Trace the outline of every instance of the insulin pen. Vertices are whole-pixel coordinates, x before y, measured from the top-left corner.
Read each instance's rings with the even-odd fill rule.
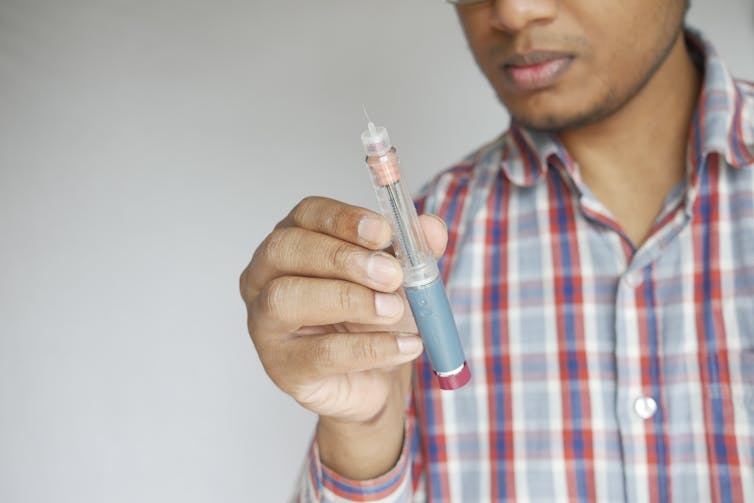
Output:
[[[449,390],[457,389],[469,382],[471,375],[461,346],[457,329],[438,267],[421,228],[412,200],[400,181],[399,161],[395,149],[391,144],[387,131],[384,127],[376,127],[370,120],[367,129],[360,137],[366,153],[366,162],[370,171],[381,211],[391,224],[394,250],[403,270],[404,276],[403,286],[432,367],[442,389]]]

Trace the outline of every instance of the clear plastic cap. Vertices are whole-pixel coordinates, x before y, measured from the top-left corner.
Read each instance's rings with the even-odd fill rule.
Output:
[[[378,156],[383,155],[390,151],[392,147],[386,128],[382,127],[377,127],[370,121],[368,124],[368,128],[362,133],[361,138],[362,143],[367,156]]]

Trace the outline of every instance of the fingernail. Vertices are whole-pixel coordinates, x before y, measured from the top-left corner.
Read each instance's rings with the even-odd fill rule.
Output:
[[[382,242],[385,225],[383,220],[375,217],[365,216],[360,221],[358,225],[358,235],[363,241],[376,244]]]
[[[418,336],[410,335],[401,335],[397,337],[397,343],[400,353],[405,354],[415,354],[421,351],[423,347],[422,341]]]
[[[371,255],[367,264],[366,270],[369,277],[374,281],[383,284],[390,284],[395,281],[400,272],[395,259],[383,253],[378,252]]]
[[[389,318],[394,318],[402,314],[403,308],[403,301],[397,294],[375,293],[375,309],[378,316]]]

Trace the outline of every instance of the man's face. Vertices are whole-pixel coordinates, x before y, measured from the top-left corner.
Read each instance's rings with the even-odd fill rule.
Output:
[[[477,63],[514,119],[522,125],[539,130],[557,131],[588,125],[612,114],[641,91],[667,57],[682,32],[687,0],[499,0],[458,7],[458,14]]]

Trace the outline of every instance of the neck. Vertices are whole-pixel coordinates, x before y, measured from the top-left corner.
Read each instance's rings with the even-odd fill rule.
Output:
[[[667,194],[685,175],[688,135],[701,84],[701,78],[686,49],[684,35],[680,34],[663,64],[638,94],[619,110],[603,120],[582,128],[562,132],[559,137],[579,166],[582,179],[599,200],[611,211],[635,244],[640,244],[647,236]],[[647,209],[641,224],[637,222],[636,209],[638,205],[652,207]]]

